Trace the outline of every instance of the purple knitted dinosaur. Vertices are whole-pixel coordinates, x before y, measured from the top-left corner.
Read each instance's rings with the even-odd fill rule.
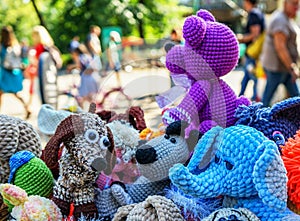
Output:
[[[198,129],[203,134],[214,126],[219,125],[223,127],[233,126],[236,121],[234,114],[237,107],[242,104],[249,106],[250,102],[246,97],[237,97],[234,92],[220,77],[225,75],[231,71],[236,65],[238,61],[239,52],[237,39],[232,31],[226,26],[217,22],[211,13],[205,10],[199,10],[196,16],[190,16],[185,20],[183,28],[183,35],[185,42],[185,46],[177,45],[172,47],[168,52],[166,58],[166,66],[169,70],[174,81],[180,79],[180,84],[187,88],[188,92],[178,106],[165,111],[163,115],[163,122],[167,125],[177,120],[184,120],[190,123],[189,130],[194,129]],[[185,77],[185,83],[182,82]]]

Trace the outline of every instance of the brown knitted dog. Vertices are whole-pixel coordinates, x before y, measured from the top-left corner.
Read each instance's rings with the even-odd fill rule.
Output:
[[[94,202],[95,193],[94,192],[94,183],[101,170],[110,174],[115,162],[114,145],[111,132],[104,122],[95,113],[88,113],[74,114],[63,120],[58,126],[54,135],[47,144],[43,153],[43,159],[48,166],[55,174],[59,163],[59,176],[54,187],[53,196],[53,200],[61,210],[62,214],[66,216],[70,214],[70,207],[74,205],[74,217],[77,218],[83,215],[90,218],[97,217],[97,209]],[[59,151],[62,143],[64,147],[59,160]]]

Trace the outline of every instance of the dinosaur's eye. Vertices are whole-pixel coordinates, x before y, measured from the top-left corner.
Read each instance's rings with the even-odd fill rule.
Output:
[[[111,144],[108,138],[109,137],[104,136],[102,137],[101,138],[99,142],[101,149],[106,150],[107,150],[107,149]]]
[[[167,134],[165,134],[164,137],[165,139],[169,139],[171,137]]]
[[[226,165],[226,167],[228,170],[232,170],[234,165],[231,163],[227,161],[225,161]]]
[[[219,158],[216,154],[215,157],[215,162],[216,164],[220,164],[221,160],[220,161],[220,156]]]
[[[93,129],[89,129],[85,132],[84,136],[86,140],[90,143],[96,143],[99,139],[99,135],[97,131]]]
[[[176,143],[176,139],[175,138],[171,138],[170,141],[171,143],[175,144]]]
[[[285,141],[285,139],[283,135],[280,131],[274,131],[272,135],[273,139],[274,142],[278,145],[284,145]]]

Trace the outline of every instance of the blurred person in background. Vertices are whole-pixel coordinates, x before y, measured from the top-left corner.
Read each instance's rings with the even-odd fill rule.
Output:
[[[271,101],[276,90],[280,84],[284,84],[290,97],[297,96],[299,95],[299,90],[296,83],[296,80],[299,76],[299,70],[297,64],[299,57],[296,40],[297,36],[293,19],[295,19],[299,6],[299,0],[283,0],[283,10],[275,11],[272,15],[267,31],[262,54],[262,63],[267,77],[267,81],[262,100],[264,106],[270,106]]]
[[[17,39],[11,26],[4,26],[1,30],[1,37],[0,41],[1,45],[0,60],[1,60],[0,65],[0,107],[1,105],[1,100],[3,93],[10,93],[14,94],[16,98],[20,100],[23,105],[26,112],[26,119],[30,118],[30,112],[27,106],[22,97],[18,95],[18,92],[22,91],[23,87],[23,73],[22,66],[21,51],[21,47]],[[13,51],[13,58],[9,59],[10,61],[7,60],[7,54]]]
[[[35,80],[37,79],[38,73],[38,67],[39,59],[41,54],[46,51],[46,48],[48,48],[54,45],[54,42],[51,36],[45,27],[40,25],[38,25],[33,27],[32,34],[33,50],[30,50],[30,63],[27,70],[26,71],[26,76],[28,76],[30,81],[29,91],[30,95],[28,106],[30,106],[32,102],[34,91]]]
[[[90,27],[90,31],[87,36],[86,41],[86,46],[88,50],[93,58],[96,70],[100,75],[100,72],[102,68],[102,64],[100,56],[101,56],[102,52],[100,39],[99,38],[101,33],[101,29],[99,26],[95,25],[91,25]]]
[[[245,29],[245,34],[238,34],[237,36],[239,43],[245,43],[247,47],[258,38],[260,34],[264,31],[265,27],[265,20],[264,15],[261,10],[256,7],[258,0],[243,0],[243,8],[248,12],[247,23]],[[251,100],[254,101],[259,101],[257,93],[257,83],[258,79],[253,72],[257,61],[253,58],[252,58],[246,53],[245,57],[244,72],[244,76],[241,83],[241,90],[239,96],[244,95],[246,89],[248,84],[249,80],[253,80],[254,84],[253,85],[253,92]]]

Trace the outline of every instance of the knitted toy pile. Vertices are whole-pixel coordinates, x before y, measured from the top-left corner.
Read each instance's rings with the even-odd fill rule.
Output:
[[[25,221],[44,221],[48,220],[55,221],[62,221],[62,215],[59,209],[55,204],[55,203],[48,199],[43,197],[37,196],[28,196],[25,190],[17,186],[10,184],[0,184],[0,192],[4,199],[10,202],[14,207],[11,213],[12,220]]]
[[[206,198],[220,196],[224,196],[223,207],[245,208],[254,213],[257,217],[263,221],[276,220],[300,220],[300,216],[296,215],[287,208],[287,181],[286,170],[275,142],[270,140],[260,132],[253,128],[242,125],[238,125],[223,129],[217,126],[208,131],[199,141],[197,145],[194,153],[187,167],[178,164],[170,169],[169,176],[173,184],[186,193],[197,197]]]
[[[189,91],[178,106],[167,110],[163,114],[163,122],[167,125],[177,120],[183,120],[191,124],[189,129],[198,129],[203,134],[214,126],[219,125],[223,127],[233,126],[236,121],[234,114],[237,107],[242,104],[249,105],[250,101],[244,97],[237,98],[234,92],[220,77],[226,75],[236,66],[239,57],[238,42],[234,34],[231,29],[223,24],[216,22],[214,16],[209,12],[205,10],[199,10],[196,16],[190,16],[186,18],[183,28],[183,35],[185,42],[185,46],[177,45],[169,50],[166,56],[166,67],[168,68],[175,83],[177,82]],[[163,101],[158,100],[158,103],[163,103]]]
[[[85,113],[71,115],[63,120],[56,129],[55,133],[48,142],[43,152],[43,159],[49,168],[56,171],[59,164],[59,176],[55,184],[53,192],[53,200],[58,206],[64,216],[68,216],[70,212],[70,208],[74,205],[74,210],[73,217],[78,218],[82,214],[88,218],[97,217],[98,213],[94,200],[95,197],[94,186],[96,179],[100,172],[104,171],[110,174],[115,162],[114,144],[111,132],[104,122],[98,115],[94,114],[96,108],[94,104],[91,104],[89,112]],[[64,146],[60,160],[58,154],[62,142]]]

